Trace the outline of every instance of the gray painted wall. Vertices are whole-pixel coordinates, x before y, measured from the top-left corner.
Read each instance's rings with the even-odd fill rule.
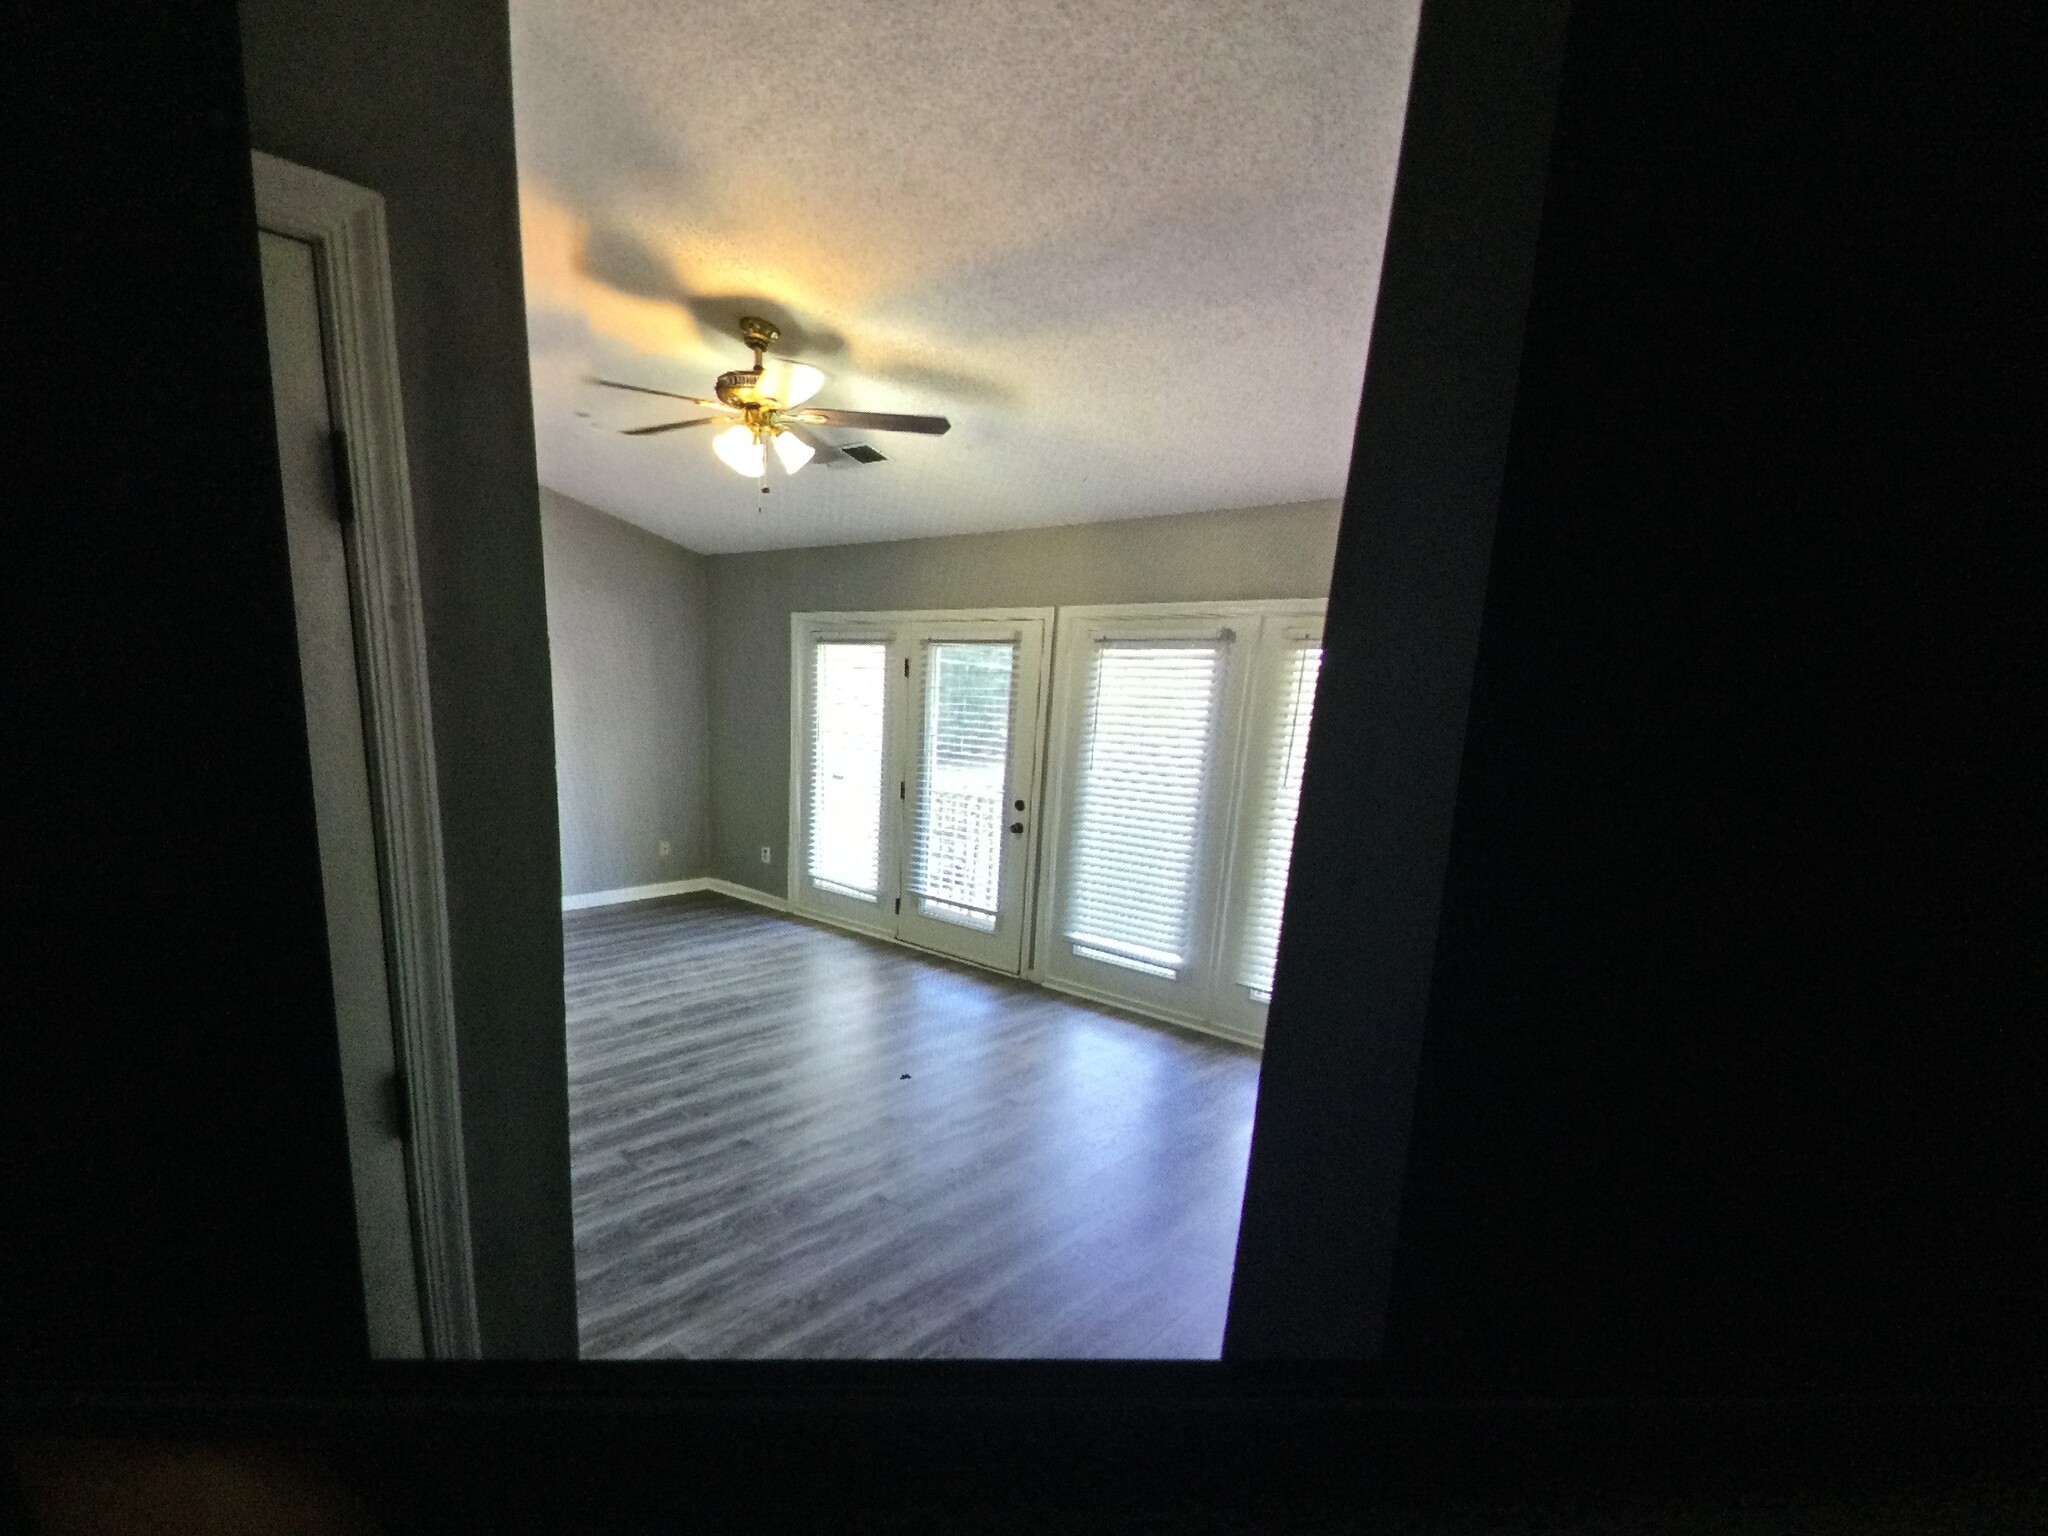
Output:
[[[522,291],[507,16],[504,0],[346,0],[242,0],[241,16],[251,139],[255,147],[379,191],[386,200],[446,857],[471,1206],[484,1350],[493,1356],[574,1356],[576,1335],[564,1052],[559,852],[542,551]]]
[[[709,767],[707,732],[708,641],[705,558],[548,488],[541,488],[541,506],[554,707],[563,894],[574,896],[706,874]],[[667,859],[658,853],[663,838],[672,844]]]
[[[711,875],[780,894],[785,891],[789,741],[789,614],[804,611],[964,608],[1011,604],[1042,606],[1323,596],[1328,588],[1340,507],[1336,500],[1012,532],[710,557]],[[772,863],[761,864],[758,849],[771,847]]]

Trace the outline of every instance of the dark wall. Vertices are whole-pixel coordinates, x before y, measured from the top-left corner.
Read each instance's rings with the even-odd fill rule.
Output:
[[[2040,713],[2027,672],[2040,652],[2040,208],[2021,84],[2039,53],[2038,22],[1981,8],[1673,7],[1577,0],[1573,13],[1441,921],[1383,1359],[1399,1380],[1524,1385],[2038,1384],[2048,1357],[2041,1293],[2043,1048],[2039,755],[2021,742]]]
[[[2038,760],[2021,754],[2042,562],[2037,448],[2039,199],[2023,173],[2025,37],[1983,16],[1860,13],[1853,27],[1796,7],[1701,18],[1581,0],[1573,20],[1451,842],[1383,1357],[1393,1380],[1412,1382],[2038,1381],[2042,1041]],[[0,1074],[0,1362],[104,1374],[315,1366],[360,1355],[363,1337],[264,354],[232,15],[193,5],[104,27],[78,7],[38,11],[11,42],[16,222],[15,445],[5,538],[7,1060]],[[1305,1138],[1268,1175],[1309,1190],[1346,1176]],[[1305,854],[1337,890],[1363,852],[1334,839]],[[1322,797],[1358,785],[1318,728]],[[1291,938],[1281,986],[1312,998],[1319,978]],[[441,600],[466,613],[446,550]],[[1310,1294],[1302,1317],[1356,1319]]]
[[[1330,589],[1324,651],[1265,1051],[1224,1351],[1227,1359],[1369,1358],[1378,1347],[1439,906],[1497,502],[1516,394],[1516,367],[1538,223],[1564,5],[1508,6],[1476,0],[1426,0],[1422,10],[1374,327]]]
[[[9,22],[10,173],[9,482],[4,523],[6,729],[0,983],[0,1369],[81,1377],[320,1370],[366,1352],[257,258],[233,8],[200,5],[127,10],[115,27],[77,7],[22,9]]]
[[[490,1356],[574,1355],[575,1330],[559,901],[561,888],[542,548],[527,364],[513,141],[508,19],[503,0],[420,5],[397,0],[246,0],[240,9],[253,146],[380,192],[386,203],[446,861],[471,1216],[484,1349]]]

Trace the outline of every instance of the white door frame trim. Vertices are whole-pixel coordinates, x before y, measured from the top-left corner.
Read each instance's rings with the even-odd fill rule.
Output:
[[[413,514],[409,488],[384,207],[380,194],[256,151],[252,155],[258,227],[311,245],[318,279],[333,415],[345,433],[354,512],[345,531],[384,897],[397,1052],[405,1080],[412,1133],[406,1141],[427,1350],[431,1358],[477,1358],[481,1350],[465,1176],[445,875]]]

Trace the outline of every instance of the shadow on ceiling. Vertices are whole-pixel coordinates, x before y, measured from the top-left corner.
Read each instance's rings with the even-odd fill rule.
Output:
[[[739,343],[741,316],[758,316],[772,322],[781,333],[775,352],[822,363],[843,359],[845,371],[931,393],[938,397],[965,403],[1004,404],[1014,399],[1014,392],[992,379],[915,361],[864,360],[842,333],[776,300],[757,294],[698,295],[687,291],[664,258],[633,232],[610,224],[593,224],[582,254],[584,274],[620,293],[685,309],[709,335]]]

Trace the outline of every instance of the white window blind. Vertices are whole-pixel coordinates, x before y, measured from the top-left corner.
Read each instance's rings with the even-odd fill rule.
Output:
[[[808,815],[807,871],[812,882],[823,889],[864,900],[876,901],[879,889],[880,824],[883,788],[888,646],[882,642],[819,641],[813,645],[810,695],[812,730]]]
[[[1284,652],[1280,672],[1281,696],[1259,766],[1259,793],[1255,801],[1245,876],[1245,912],[1236,977],[1258,1003],[1270,1002],[1283,907],[1294,838],[1307,740],[1321,657],[1321,644],[1305,640],[1292,643]]]
[[[1224,640],[1199,641],[1097,641],[1091,658],[1072,837],[1065,935],[1076,955],[1175,980],[1191,956],[1190,922],[1197,902],[1201,829],[1213,747]]]
[[[930,642],[924,646],[918,791],[913,828],[910,888],[924,914],[986,932],[994,931],[998,915],[1004,835],[1006,777],[1017,650],[1015,642]]]

